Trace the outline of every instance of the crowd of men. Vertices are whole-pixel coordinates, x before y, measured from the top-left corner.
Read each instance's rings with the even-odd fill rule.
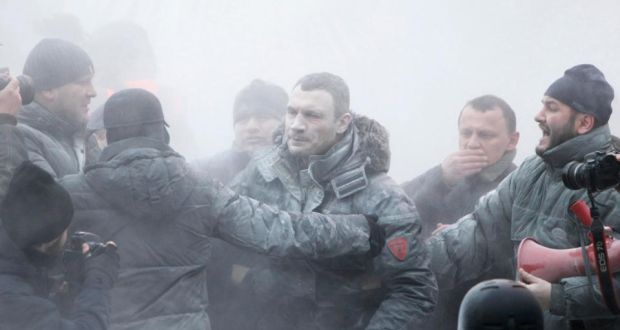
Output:
[[[101,108],[89,112],[90,100],[97,95],[92,82],[98,66],[81,47],[60,39],[42,39],[29,54],[22,72],[32,78],[35,94],[33,103],[22,106],[19,82],[13,77],[0,92],[0,329],[369,329],[456,329],[460,302],[471,287],[487,279],[520,279],[520,287],[534,297],[544,314],[545,329],[617,329],[620,322],[603,301],[595,279],[577,275],[552,283],[516,268],[516,249],[523,239],[531,237],[544,246],[558,250],[582,246],[583,230],[568,206],[587,196],[584,190],[567,190],[561,181],[562,168],[571,161],[582,161],[594,151],[615,152],[608,124],[614,92],[601,71],[587,63],[570,68],[543,93],[542,108],[535,119],[543,133],[534,154],[517,167],[513,162],[519,138],[515,113],[505,100],[490,94],[467,100],[457,119],[459,149],[420,176],[400,185],[389,177],[390,153],[388,132],[379,122],[350,110],[349,88],[343,78],[328,72],[306,74],[287,91],[281,87],[257,78],[239,92],[232,108],[234,139],[230,150],[214,156],[189,162],[169,145],[172,138],[158,96],[141,88],[122,89],[111,95]],[[619,194],[612,189],[598,193],[603,224],[620,232]]]

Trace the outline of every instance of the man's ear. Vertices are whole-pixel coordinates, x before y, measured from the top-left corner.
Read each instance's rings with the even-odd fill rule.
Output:
[[[515,132],[510,134],[510,138],[509,143],[506,149],[506,151],[510,151],[515,150],[518,143],[520,137],[520,133],[516,131]]]
[[[53,88],[55,89],[50,89],[37,92],[35,95],[35,101],[45,106],[49,106],[48,105],[53,103],[56,99],[58,94],[57,89]]]
[[[351,113],[347,112],[342,115],[337,121],[337,134],[343,134],[348,128],[353,118]]]
[[[575,120],[575,129],[578,134],[581,135],[585,134],[589,132],[594,128],[595,124],[595,118],[592,114],[577,113]]]

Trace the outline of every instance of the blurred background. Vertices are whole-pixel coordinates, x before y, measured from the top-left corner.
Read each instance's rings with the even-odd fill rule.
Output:
[[[391,133],[392,160],[390,174],[399,182],[412,178],[440,162],[457,147],[457,115],[466,101],[482,94],[495,94],[505,99],[516,111],[521,140],[518,148],[517,163],[532,154],[541,133],[532,118],[541,107],[540,100],[546,88],[568,68],[579,63],[593,63],[605,73],[612,86],[620,87],[620,1],[537,0],[472,0],[468,1],[366,0],[255,0],[181,0],[177,1],[135,0],[0,0],[0,67],[9,67],[13,75],[20,74],[28,52],[42,37],[61,37],[81,45],[89,52],[95,63],[95,82],[99,95],[91,105],[91,111],[104,102],[109,93],[124,87],[138,86],[151,88],[161,98],[171,129],[173,146],[189,159],[211,155],[227,148],[232,142],[232,105],[237,92],[255,78],[269,80],[289,90],[299,77],[311,72],[328,71],[342,76],[350,86],[352,109],[380,121]],[[614,114],[610,121],[613,133],[620,126],[620,114]]]

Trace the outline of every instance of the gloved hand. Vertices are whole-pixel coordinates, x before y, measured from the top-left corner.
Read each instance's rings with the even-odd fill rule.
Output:
[[[375,215],[365,215],[367,222],[368,222],[370,235],[369,236],[370,249],[368,253],[369,257],[374,257],[378,256],[381,252],[385,244],[385,229],[378,224],[377,225],[378,217]]]
[[[99,252],[85,259],[85,275],[84,286],[105,289],[111,289],[118,277],[119,261],[119,256],[117,252],[117,248],[114,242],[107,242],[104,246],[102,251],[97,251]],[[83,253],[86,254],[89,252],[85,247]]]

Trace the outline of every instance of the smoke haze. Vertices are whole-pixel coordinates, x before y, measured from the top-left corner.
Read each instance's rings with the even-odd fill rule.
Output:
[[[86,46],[106,24],[119,20],[130,21],[144,28],[152,47],[153,66],[140,69],[153,73],[166,97],[161,96],[172,128],[172,144],[189,159],[211,155],[228,147],[232,142],[232,105],[237,92],[255,78],[271,81],[289,90],[299,77],[311,72],[328,71],[342,76],[350,86],[352,110],[376,119],[389,129],[391,136],[392,158],[390,174],[399,182],[412,178],[438,163],[457,147],[456,116],[466,101],[482,94],[494,94],[503,98],[515,109],[521,138],[517,156],[518,162],[531,155],[541,134],[532,118],[540,108],[540,100],[546,88],[568,68],[579,63],[592,63],[600,68],[614,87],[620,88],[620,1],[517,0],[433,1],[307,0],[285,1],[270,0],[252,1],[155,1],[151,0],[115,1],[76,0],[68,1],[0,0],[0,67],[9,66],[13,75],[20,74],[28,52],[43,36],[61,36]],[[95,61],[96,78],[104,73],[98,58],[124,59],[119,49],[108,49],[90,53]],[[62,20],[70,27],[55,27],[52,19],[60,14],[75,18]],[[610,123],[613,132],[620,124],[620,114],[613,114]],[[100,92],[91,109],[105,101],[105,93]]]

